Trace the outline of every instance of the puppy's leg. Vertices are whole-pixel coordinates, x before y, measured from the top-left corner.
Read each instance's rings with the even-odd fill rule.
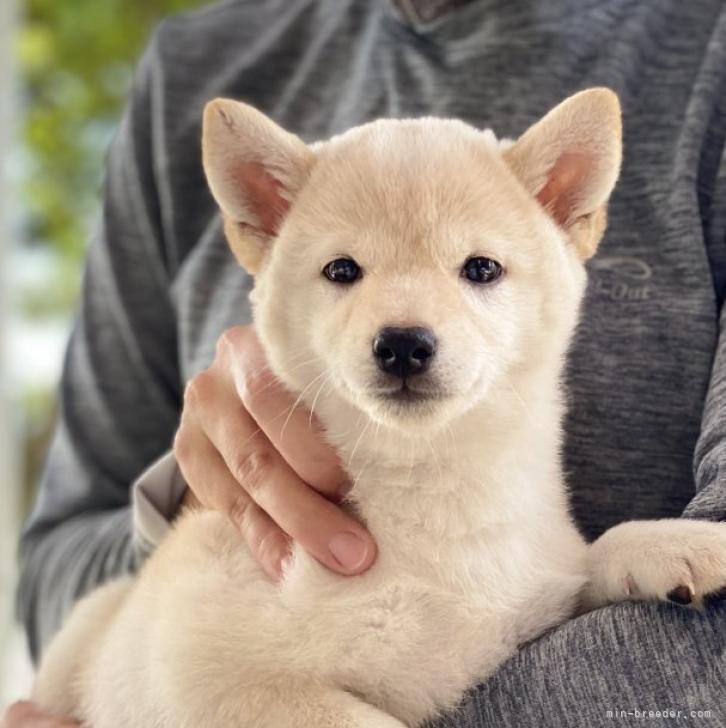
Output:
[[[664,519],[651,521],[633,521],[620,524],[608,530],[588,548],[589,582],[583,593],[583,606],[585,611],[619,601],[652,599],[700,607],[705,599],[722,597],[726,588],[726,524],[684,519]]]
[[[314,684],[295,681],[266,687],[249,685],[235,695],[225,694],[224,699],[211,706],[208,701],[203,705],[199,705],[199,712],[194,712],[193,706],[187,705],[180,720],[168,724],[197,728],[202,725],[206,728],[409,728],[397,719],[343,690]]]
[[[52,714],[82,720],[83,674],[87,667],[92,655],[131,588],[132,581],[125,579],[112,582],[94,591],[75,605],[63,627],[47,648],[34,682],[32,699],[39,707]]]
[[[280,715],[269,723],[269,728],[279,728],[284,725],[290,728],[407,728],[400,721],[343,690],[332,689],[328,691],[314,692],[310,694],[301,693],[284,706]]]

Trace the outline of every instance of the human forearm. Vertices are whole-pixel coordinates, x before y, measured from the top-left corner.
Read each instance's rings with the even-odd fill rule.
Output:
[[[431,728],[484,728],[490,726],[525,728],[556,725],[561,728],[600,728],[620,721],[624,726],[636,721],[636,709],[646,720],[648,711],[673,711],[682,721],[693,722],[700,710],[705,724],[722,725],[726,717],[726,697],[722,688],[726,677],[723,659],[725,606],[713,607],[702,613],[673,606],[631,602],[601,609],[578,618],[526,645],[483,684],[470,691],[459,710],[432,724]]]
[[[726,314],[723,310],[721,316],[719,341],[713,363],[710,383],[705,404],[700,436],[695,450],[693,471],[695,480],[696,494],[685,510],[683,516],[691,518],[701,518],[711,520],[726,520],[726,414],[726,344]]]
[[[70,608],[78,598],[100,584],[134,569],[138,560],[131,536],[131,520],[128,506],[120,509],[81,513],[49,529],[31,528],[25,533],[21,546],[22,565],[18,600],[19,614],[27,632],[32,655],[37,660],[43,648],[58,629]]]

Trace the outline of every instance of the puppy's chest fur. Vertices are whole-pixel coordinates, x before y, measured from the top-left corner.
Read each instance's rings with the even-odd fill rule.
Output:
[[[213,726],[242,725],[250,726],[319,725],[315,720],[293,723],[276,715],[292,697],[303,705],[323,688],[345,698],[352,696],[411,727],[457,704],[466,689],[489,675],[520,645],[570,616],[585,578],[585,545],[568,516],[557,453],[557,427],[537,427],[536,422],[553,422],[548,416],[489,420],[498,438],[473,436],[487,430],[478,423],[466,423],[450,448],[437,443],[407,452],[393,438],[362,437],[339,448],[354,484],[349,503],[369,528],[379,548],[376,563],[360,577],[336,576],[297,546],[280,583],[273,583],[255,562],[227,517],[215,512],[193,512],[183,516],[128,589],[124,602],[103,589],[92,596],[84,609],[99,613],[117,609],[106,631],[100,629],[81,676],[82,714],[97,728],[114,725]],[[65,632],[67,642],[75,642],[74,630],[84,634],[90,617],[76,609],[77,618]],[[46,668],[46,685],[52,681],[52,669]],[[291,715],[300,713],[294,702]]]
[[[345,580],[328,572],[300,549],[295,552],[281,588],[282,602],[301,619],[299,634],[308,634],[310,667],[336,685],[352,691],[412,726],[442,709],[453,706],[467,687],[486,676],[521,644],[567,617],[574,610],[574,596],[583,583],[578,536],[568,533],[566,514],[544,501],[538,510],[549,522],[541,524],[513,509],[493,512],[492,491],[469,473],[441,472],[435,467],[418,473],[413,490],[391,482],[391,472],[379,467],[357,482],[352,508],[367,524],[379,546],[378,560],[366,575]],[[513,477],[509,497],[513,502],[520,490]],[[558,532],[555,539],[544,536],[554,525]],[[318,639],[322,631],[328,635],[324,643]]]
[[[550,398],[521,418],[511,402],[501,409],[510,414],[463,422],[450,441],[398,440],[394,434],[348,434],[336,445],[354,483],[349,504],[368,527],[379,548],[376,563],[360,577],[342,577],[331,572],[297,546],[278,585],[266,577],[225,515],[197,511],[182,517],[139,575],[89,668],[87,715],[92,726],[106,728],[112,715],[119,725],[135,726],[164,710],[157,723],[164,726],[222,726],[219,715],[245,715],[246,726],[294,725],[270,713],[295,695],[303,702],[322,685],[341,696],[352,695],[410,727],[456,705],[466,689],[487,676],[520,645],[570,616],[585,578],[585,545],[569,519],[559,465],[556,400]],[[318,408],[329,433],[346,433],[345,422],[337,421],[326,401]],[[138,635],[133,649],[129,649],[128,634]]]

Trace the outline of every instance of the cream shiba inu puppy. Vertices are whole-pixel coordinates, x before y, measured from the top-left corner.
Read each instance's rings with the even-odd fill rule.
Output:
[[[273,372],[319,416],[355,483],[347,502],[365,523],[380,547],[377,561],[366,574],[349,579],[333,574],[300,548],[294,549],[280,583],[272,583],[247,553],[235,529],[222,514],[195,511],[184,516],[136,578],[110,583],[79,603],[45,657],[33,696],[44,709],[75,717],[93,728],[398,728],[414,726],[457,703],[466,688],[485,678],[521,644],[582,610],[625,599],[667,599],[696,603],[726,582],[726,525],[678,520],[627,523],[610,530],[588,547],[569,516],[560,458],[563,406],[560,376],[586,282],[583,261],[594,254],[605,226],[607,200],[618,176],[621,156],[620,108],[615,94],[602,88],[573,95],[513,142],[499,143],[492,134],[449,119],[381,120],[310,147],[247,105],[220,99],[207,106],[204,123],[204,162],[210,185],[223,213],[227,237],[238,260],[255,277],[254,318]]]

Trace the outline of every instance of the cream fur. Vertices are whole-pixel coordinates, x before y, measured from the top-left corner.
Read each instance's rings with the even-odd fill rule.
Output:
[[[598,88],[570,98],[515,143],[498,144],[493,135],[451,120],[377,121],[310,148],[242,103],[214,101],[205,114],[205,165],[237,257],[255,273],[254,316],[273,371],[319,416],[355,484],[348,502],[370,529],[380,549],[377,561],[365,575],[348,579],[331,573],[297,547],[279,586],[266,579],[224,517],[215,513],[185,514],[136,579],[103,587],[79,604],[47,654],[36,683],[35,698],[44,707],[82,719],[94,727],[388,728],[412,726],[457,703],[467,687],[485,678],[521,644],[575,614],[580,598],[590,607],[629,598],[661,598],[685,580],[698,597],[724,580],[726,545],[724,525],[668,521],[616,527],[589,549],[571,522],[560,461],[563,363],[586,282],[582,260],[594,251],[604,226],[605,206],[620,165],[620,110],[614,93]],[[435,331],[440,345],[430,375],[443,396],[426,404],[397,408],[374,394],[370,342],[380,326],[426,325]],[[492,256],[506,267],[503,279],[488,287],[473,286],[458,275],[470,255]],[[344,289],[319,274],[326,262],[342,255],[354,257],[364,269],[364,279]],[[284,211],[278,229],[262,223],[267,203]]]

